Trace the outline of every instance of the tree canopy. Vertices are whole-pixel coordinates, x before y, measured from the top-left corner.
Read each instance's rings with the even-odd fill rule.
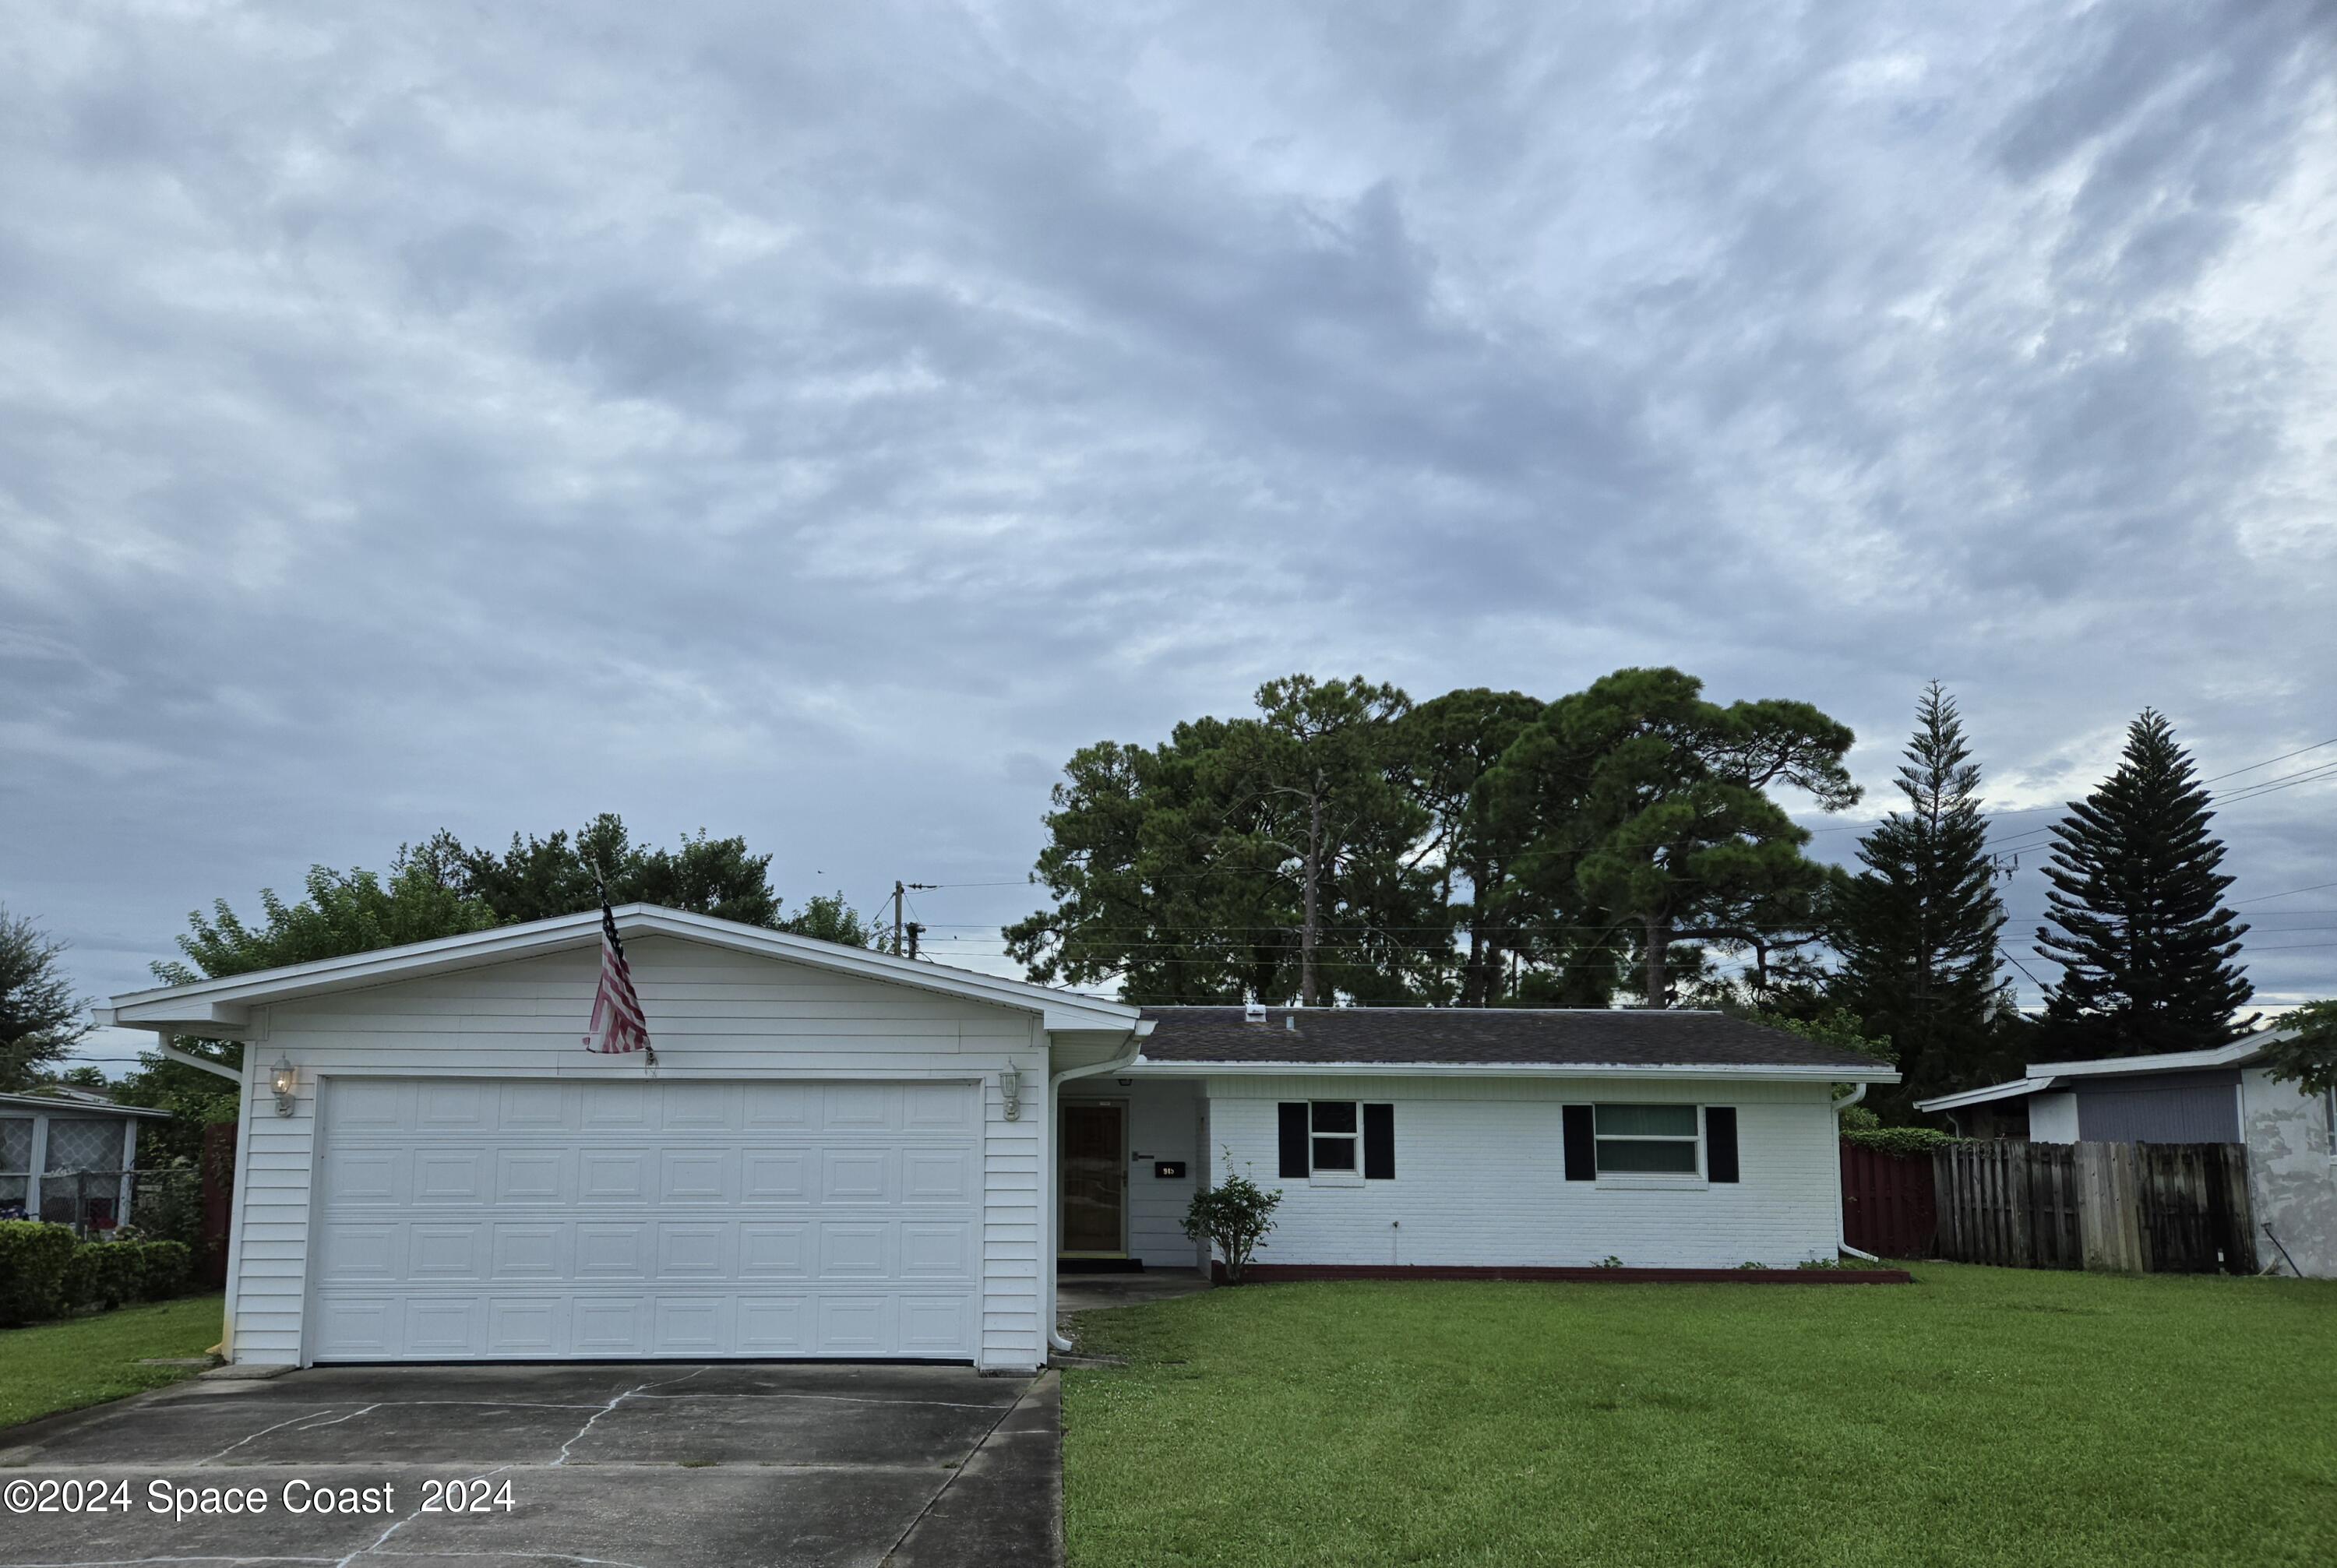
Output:
[[[91,1028],[87,1000],[79,995],[60,965],[67,945],[48,937],[31,917],[12,915],[0,905],[0,1091],[22,1089],[48,1076]]]
[[[1904,1082],[1877,1095],[1901,1103],[1992,1080],[2003,1066],[2001,1017],[2010,1002],[1999,975],[1998,940],[2005,920],[1979,799],[1980,770],[1970,757],[1954,700],[1934,681],[1919,701],[1918,721],[1895,781],[1906,803],[1861,840],[1858,854],[1864,869],[1845,887],[1836,938],[1842,963],[1840,992],[1869,1033],[1892,1041]]]
[[[1706,942],[1748,948],[1764,974],[1772,955],[1814,940],[1831,878],[1800,852],[1805,838],[1766,791],[1794,787],[1833,809],[1858,796],[1841,763],[1851,732],[1806,704],[1770,701],[1720,706],[1702,700],[1700,683],[1675,671],[1622,671],[1553,704],[1517,692],[1460,691],[1416,706],[1391,686],[1294,676],[1259,688],[1257,717],[1188,720],[1155,748],[1102,741],[1074,755],[1056,789],[1034,877],[1056,902],[1006,930],[1010,950],[1037,980],[1091,984],[1116,977],[1129,999],[1154,1002],[1276,1001],[1493,1004],[1519,1001],[1602,1004],[1621,984],[1620,959],[1635,953],[1645,995],[1668,1004],[1676,946]]]
[[[2049,990],[2044,1024],[2049,1047],[2066,1059],[2210,1048],[2235,1038],[2254,1023],[2236,1016],[2254,994],[2236,960],[2246,927],[2221,900],[2234,879],[2219,870],[2224,847],[2210,830],[2211,799],[2164,717],[2147,709],[2131,724],[2119,768],[2052,828],[2054,845],[2047,868],[2049,923],[2038,929],[2038,946],[2063,967],[2061,982]]]

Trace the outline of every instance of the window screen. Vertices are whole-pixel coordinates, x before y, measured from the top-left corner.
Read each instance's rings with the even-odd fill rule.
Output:
[[[1698,1109],[1692,1105],[1602,1103],[1594,1106],[1597,1171],[1601,1174],[1665,1174],[1693,1175],[1698,1173]]]
[[[120,1122],[112,1120],[66,1119],[50,1118],[45,1157],[46,1172],[85,1171],[119,1171],[123,1137]]]
[[[33,1122],[30,1118],[0,1119],[0,1172],[27,1173],[30,1170]]]

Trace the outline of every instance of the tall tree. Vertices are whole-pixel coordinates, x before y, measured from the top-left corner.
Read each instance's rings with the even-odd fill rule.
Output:
[[[1844,966],[1838,993],[1862,1019],[1866,1034],[1892,1042],[1904,1080],[1889,1096],[1905,1102],[1983,1082],[1996,1070],[1997,1018],[2005,999],[1998,976],[1998,942],[2006,916],[1998,895],[1979,798],[1980,769],[1971,761],[1954,701],[1933,681],[1920,699],[1917,723],[1895,781],[1906,802],[1861,840],[1858,854],[1864,869],[1848,884],[1835,941]]]
[[[2254,1022],[2234,1018],[2254,993],[2236,960],[2246,927],[2221,900],[2234,878],[2220,872],[2225,848],[2210,831],[2211,799],[2164,717],[2147,709],[2131,725],[2117,770],[2052,828],[2054,844],[2047,867],[2049,923],[2038,928],[2038,946],[2064,968],[2061,982],[2048,992],[2045,1024],[2049,1047],[2068,1057],[2176,1052],[2211,1047],[2234,1039]]]
[[[1034,876],[1056,903],[1004,930],[1010,952],[1035,979],[1090,984],[1116,977],[1130,1001],[1229,1002],[1249,997],[1320,1003],[1337,994],[1369,1001],[1417,1000],[1435,985],[1447,944],[1435,899],[1435,873],[1425,866],[1427,814],[1411,797],[1394,722],[1410,704],[1394,688],[1296,676],[1260,687],[1257,717],[1188,720],[1154,749],[1106,741],[1077,752],[1056,788]]]
[[[47,936],[31,917],[12,916],[0,905],[0,1091],[20,1089],[43,1077],[89,1032],[88,1002],[78,995],[61,965],[66,946]]]
[[[1813,941],[1829,876],[1801,852],[1808,836],[1766,792],[1781,785],[1802,789],[1831,811],[1855,802],[1860,792],[1842,764],[1853,732],[1807,703],[1776,700],[1741,701],[1724,707],[1704,700],[1701,681],[1673,669],[1625,669],[1558,701],[1519,738],[1488,785],[1502,811],[1533,826],[1520,874],[1547,904],[1553,926],[1612,950],[1618,939],[1637,945],[1641,995],[1651,1008],[1671,1005],[1677,947],[1706,942],[1746,948],[1760,967],[1776,952]]]
[[[1458,690],[1419,704],[1397,722],[1396,752],[1410,770],[1410,791],[1429,815],[1433,863],[1441,874],[1440,896],[1450,918],[1467,936],[1448,995],[1462,1007],[1491,1006],[1510,990],[1504,966],[1506,956],[1530,951],[1531,936],[1521,926],[1530,918],[1513,876],[1524,842],[1487,799],[1487,777],[1524,729],[1540,717],[1548,704],[1528,693],[1479,689]]]

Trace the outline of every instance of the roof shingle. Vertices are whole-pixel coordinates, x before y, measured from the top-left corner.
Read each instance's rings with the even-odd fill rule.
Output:
[[[1248,1023],[1239,1006],[1156,1006],[1143,1009],[1156,1025],[1142,1047],[1143,1060],[1160,1063],[1299,1063],[1813,1067],[1879,1068],[1873,1058],[1717,1013],[1679,1010],[1560,1010],[1346,1007],[1268,1010],[1265,1023]]]

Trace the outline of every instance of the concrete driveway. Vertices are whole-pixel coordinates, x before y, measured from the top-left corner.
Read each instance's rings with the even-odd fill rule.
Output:
[[[968,1368],[886,1366],[660,1365],[314,1369],[262,1381],[199,1380],[149,1396],[0,1433],[0,1565],[149,1563],[375,1565],[435,1561],[482,1568],[689,1568],[744,1565],[1060,1563],[1060,1428],[1054,1381],[980,1377]]]

